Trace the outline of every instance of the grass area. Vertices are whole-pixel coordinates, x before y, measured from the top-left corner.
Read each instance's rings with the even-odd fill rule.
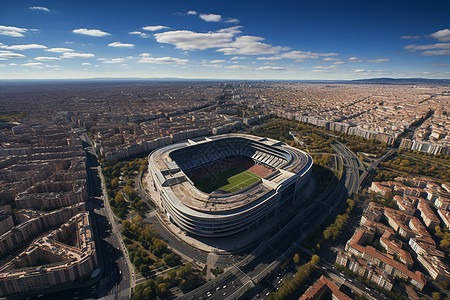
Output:
[[[260,179],[257,175],[238,167],[232,167],[212,176],[205,177],[200,179],[195,182],[196,187],[206,193],[210,193],[216,190],[223,190],[229,192],[234,192],[246,187]]]
[[[20,113],[8,114],[0,114],[0,123],[4,123],[8,122],[17,121],[25,117],[25,113],[23,112],[18,112]]]
[[[219,188],[220,190],[224,190],[230,192],[234,192],[246,187],[259,180],[261,178],[256,175],[248,171],[245,171],[229,178],[228,179],[228,184]]]
[[[431,177],[440,182],[446,182],[450,176],[450,165],[448,162],[449,156],[444,156],[434,157],[409,151],[401,150],[396,154],[391,156],[387,161],[380,163],[380,165],[383,169],[401,176],[424,176]],[[373,180],[379,180],[385,178],[380,175]]]
[[[316,127],[312,125],[302,123],[290,120],[276,118],[269,123],[254,129],[249,133],[254,135],[271,138],[282,141],[294,147],[298,147],[297,141],[295,143],[293,136],[289,135],[289,131],[294,131],[298,133],[298,139],[305,145],[298,148],[310,152],[331,153],[335,152],[331,149],[331,144],[334,139],[322,132],[322,128]]]

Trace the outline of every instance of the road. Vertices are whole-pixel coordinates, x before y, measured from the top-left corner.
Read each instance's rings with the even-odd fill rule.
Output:
[[[87,159],[86,163],[88,179],[88,190],[89,198],[86,204],[86,209],[91,212],[93,223],[93,230],[96,242],[97,256],[99,260],[99,267],[102,271],[100,277],[95,282],[86,284],[81,287],[50,293],[42,294],[34,298],[54,299],[129,299],[131,294],[131,289],[134,285],[134,277],[133,268],[130,263],[120,235],[119,231],[114,220],[113,214],[109,206],[100,167],[94,150],[87,137],[84,133],[81,138],[86,154]]]

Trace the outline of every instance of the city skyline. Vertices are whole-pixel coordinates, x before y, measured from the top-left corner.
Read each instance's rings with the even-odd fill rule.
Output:
[[[426,3],[419,1],[378,1],[374,3],[351,1],[340,3],[321,1],[314,3],[278,3],[275,7],[269,0],[254,4],[231,1],[225,5],[201,1],[185,3],[178,1],[155,4],[132,2],[120,3],[78,1],[74,3],[43,1],[8,1],[2,4],[0,31],[0,79],[47,79],[111,77],[158,78],[164,77],[218,79],[282,79],[295,80],[320,79],[327,80],[384,77],[407,78],[450,78],[450,26],[446,14],[450,5],[444,1],[430,1]]]

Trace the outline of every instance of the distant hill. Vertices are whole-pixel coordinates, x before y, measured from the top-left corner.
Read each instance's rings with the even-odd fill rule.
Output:
[[[363,79],[347,81],[346,82],[366,84],[400,84],[404,85],[425,84],[431,84],[450,85],[450,79],[438,79],[416,78],[373,78],[371,79]]]
[[[93,84],[104,83],[108,84],[127,83],[156,82],[240,82],[301,82],[308,83],[331,84],[335,83],[344,84],[374,84],[397,85],[437,84],[438,85],[450,85],[450,79],[438,79],[416,78],[376,78],[352,80],[306,80],[260,79],[225,79],[203,78],[182,78],[172,77],[150,78],[127,77],[125,78],[106,78],[91,78],[69,79],[0,79],[0,86],[15,84],[49,84],[66,83]]]

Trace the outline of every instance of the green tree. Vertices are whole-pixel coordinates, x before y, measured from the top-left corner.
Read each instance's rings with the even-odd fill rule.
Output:
[[[114,189],[118,188],[119,184],[119,178],[115,177],[115,178],[111,180],[111,187]]]
[[[432,295],[433,300],[440,300],[441,298],[441,294],[438,292],[433,292]]]
[[[167,294],[167,284],[165,283],[160,283],[158,286],[158,295],[163,298],[165,298]]]

